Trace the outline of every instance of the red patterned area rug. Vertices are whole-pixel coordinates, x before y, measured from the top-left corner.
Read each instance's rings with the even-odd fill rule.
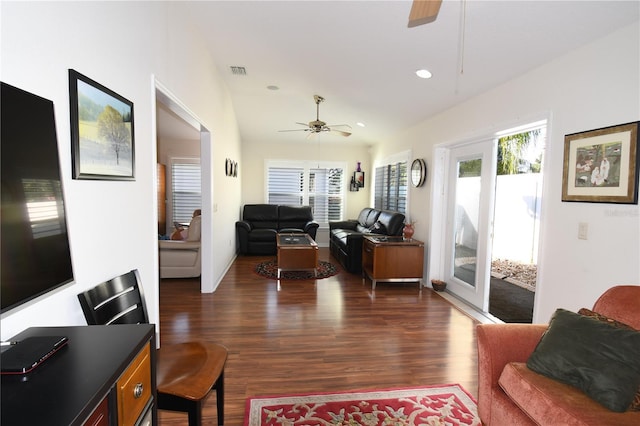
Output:
[[[247,399],[244,426],[283,425],[291,426],[334,425],[348,426],[353,425],[374,426],[381,425],[400,426],[427,425],[431,426],[442,425],[452,426],[465,425],[481,426],[475,400],[464,388],[456,384],[405,389],[399,389],[322,394],[312,394],[266,397],[256,397]]]
[[[312,271],[300,270],[302,271],[281,271],[281,280],[299,280],[322,279],[335,275],[339,272],[334,265],[329,262],[323,261],[319,261],[316,277]],[[277,259],[262,262],[256,265],[254,269],[254,272],[261,276],[272,279],[277,279]]]

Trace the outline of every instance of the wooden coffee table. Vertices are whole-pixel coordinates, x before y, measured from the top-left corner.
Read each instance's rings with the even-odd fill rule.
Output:
[[[292,270],[314,270],[314,276],[317,276],[318,260],[318,244],[307,234],[299,234],[283,233],[277,235],[277,279],[280,280],[281,271]]]

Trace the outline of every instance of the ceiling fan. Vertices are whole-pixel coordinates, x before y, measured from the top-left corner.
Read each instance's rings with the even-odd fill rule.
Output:
[[[316,104],[317,113],[316,120],[306,123],[297,122],[295,123],[304,126],[308,127],[303,129],[285,130],[280,130],[280,132],[303,131],[310,132],[309,136],[319,133],[324,132],[334,132],[346,137],[350,136],[352,132],[341,130],[336,129],[336,127],[345,127],[349,129],[352,127],[347,124],[333,125],[328,125],[323,121],[319,120],[319,104],[324,101],[324,98],[318,95],[314,95],[314,99]]]
[[[442,0],[413,0],[413,2],[409,17],[408,27],[410,28],[414,27],[435,21],[439,12]]]

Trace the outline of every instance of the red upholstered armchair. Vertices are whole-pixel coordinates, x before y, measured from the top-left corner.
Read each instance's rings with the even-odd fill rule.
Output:
[[[528,324],[487,324],[478,326],[477,333],[479,365],[478,402],[479,415],[484,425],[509,426],[531,425],[640,425],[640,411],[613,412],[593,400],[580,390],[534,372],[526,367],[526,362],[536,347],[547,327],[546,325]],[[640,330],[640,286],[625,285],[613,287],[602,294],[593,307],[593,311]]]

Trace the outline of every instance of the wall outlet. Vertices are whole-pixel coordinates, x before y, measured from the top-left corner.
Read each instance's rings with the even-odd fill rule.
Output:
[[[588,223],[582,222],[581,221],[578,225],[578,239],[585,240],[589,239],[588,238]]]

